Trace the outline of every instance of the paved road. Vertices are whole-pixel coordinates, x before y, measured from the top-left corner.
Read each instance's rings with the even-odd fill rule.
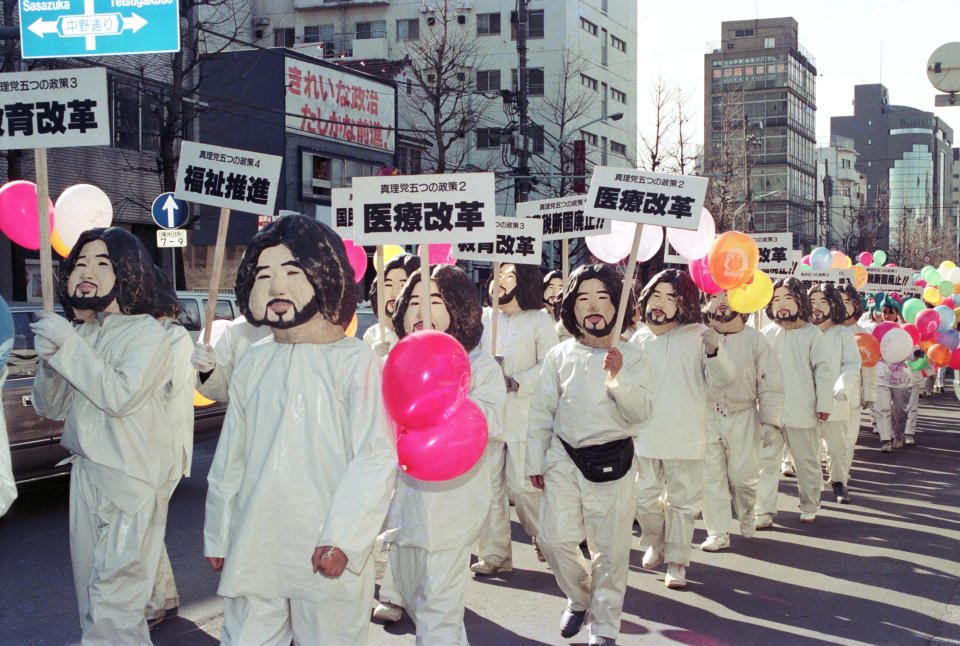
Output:
[[[855,457],[852,486],[853,504],[838,506],[826,490],[823,508],[813,526],[798,523],[795,479],[782,479],[777,528],[749,541],[733,536],[732,550],[710,555],[695,549],[685,592],[665,589],[662,569],[653,573],[640,568],[641,552],[634,550],[619,645],[680,643],[701,646],[769,644],[960,644],[960,405],[951,393],[921,401],[919,446],[890,454],[880,454],[876,437],[863,427]],[[0,645],[69,644],[80,638],[67,549],[67,491],[64,481],[29,488],[0,524]],[[527,539],[514,522],[514,572],[508,576],[473,580],[468,587],[466,625],[474,646],[563,644],[556,627],[564,601],[549,570],[537,562]],[[181,617],[167,622],[153,633],[156,645],[185,646],[217,644],[222,619],[215,578],[202,557],[202,523],[205,477],[215,445],[211,441],[197,446],[193,477],[181,483],[172,501],[167,543],[182,596]],[[370,643],[375,646],[413,645],[413,625],[406,619],[393,627],[371,624]],[[584,644],[585,632],[568,643]],[[694,541],[705,538],[700,524]]]

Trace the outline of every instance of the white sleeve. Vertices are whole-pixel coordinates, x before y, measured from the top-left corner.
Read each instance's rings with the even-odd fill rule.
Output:
[[[817,330],[810,347],[809,361],[814,374],[814,379],[816,398],[816,412],[830,413],[833,409],[833,390],[839,370],[839,357],[830,356],[828,345],[825,340],[822,333]]]
[[[774,353],[770,345],[764,338],[760,337],[756,343],[756,367],[757,381],[756,385],[758,398],[760,420],[761,424],[782,428],[782,423],[785,393],[782,372],[779,360]]]
[[[715,357],[708,357],[701,349],[705,377],[707,382],[711,388],[722,389],[733,383],[737,376],[736,369],[725,348],[721,338]]]
[[[218,441],[214,458],[207,477],[208,485],[205,507],[204,538],[204,555],[208,557],[225,557],[231,539],[229,534],[233,516],[246,465],[246,415],[240,400],[234,396],[234,401],[229,405]]]
[[[530,397],[535,389],[543,362],[549,350],[559,342],[558,336],[552,320],[549,315],[545,314],[536,321],[533,341],[536,347],[537,359],[537,364],[517,374],[511,376],[519,383],[518,397]]]
[[[54,369],[48,365],[46,361],[40,359],[33,382],[31,398],[33,407],[39,416],[54,420],[64,420],[71,406],[74,390],[67,380]]]
[[[239,357],[236,356],[238,348],[241,344],[241,330],[247,326],[240,324],[228,326],[214,347],[216,358],[216,367],[203,382],[197,374],[196,383],[196,390],[206,398],[223,403],[229,403],[229,390],[232,373]]]
[[[841,401],[849,401],[853,394],[853,390],[857,385],[861,367],[861,360],[860,353],[852,333],[846,334],[846,330],[840,330],[846,336],[841,336],[841,351],[839,375],[834,385],[834,399]]]
[[[641,352],[630,352],[623,356],[623,364],[615,379],[608,378],[606,383],[608,395],[613,399],[621,415],[631,424],[640,424],[648,418],[652,409],[651,391],[649,385],[652,381],[648,368],[648,363]]]
[[[545,457],[554,433],[554,420],[560,399],[560,389],[558,369],[561,353],[558,349],[548,353],[542,364],[535,391],[532,396],[529,413],[529,420],[526,444],[525,476],[543,475]]]
[[[488,430],[488,441],[502,438],[503,432],[504,411],[506,400],[506,388],[502,371],[496,361],[487,355],[484,360],[475,362],[471,376],[471,385],[469,396],[482,410],[486,418]]]
[[[0,413],[0,518],[5,514],[17,496],[17,491],[12,471],[12,466],[5,420],[1,410]],[[0,374],[0,391],[2,391],[8,372],[5,366]]]

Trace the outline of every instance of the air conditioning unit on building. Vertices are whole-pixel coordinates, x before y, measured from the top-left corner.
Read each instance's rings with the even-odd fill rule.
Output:
[[[266,26],[270,24],[270,18],[265,16],[258,16],[253,18],[253,24],[256,26]]]

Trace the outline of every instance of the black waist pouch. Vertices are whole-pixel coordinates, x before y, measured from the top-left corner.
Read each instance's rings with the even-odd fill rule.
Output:
[[[562,439],[558,438],[569,456],[587,480],[594,482],[607,482],[617,480],[623,477],[631,468],[634,456],[634,440],[630,437],[597,445],[573,448]]]

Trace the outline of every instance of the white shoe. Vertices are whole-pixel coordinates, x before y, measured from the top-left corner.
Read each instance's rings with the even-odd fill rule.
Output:
[[[811,523],[815,522],[816,514],[815,512],[800,512],[800,522],[807,523]]]
[[[499,565],[494,564],[483,560],[480,560],[470,566],[471,571],[477,574],[484,575],[490,575],[498,573],[505,573],[512,572],[512,559],[506,559]]]
[[[653,569],[659,566],[663,562],[664,556],[664,547],[651,546],[645,551],[642,561],[642,566],[646,569]]]
[[[755,528],[756,530],[773,529],[773,515],[768,513],[763,513],[761,514],[757,514],[756,519]]]
[[[788,462],[783,462],[781,466],[781,475],[788,477],[795,477],[796,475],[795,469],[793,465]]]
[[[678,589],[686,587],[685,566],[675,563],[669,563],[667,567],[667,572],[665,578],[665,584],[667,588]]]
[[[402,607],[389,602],[382,601],[377,604],[373,611],[373,618],[386,623],[395,623],[401,620],[403,613]]]
[[[701,551],[714,552],[724,549],[728,549],[730,546],[729,536],[726,535],[722,536],[718,536],[710,535],[700,546]]]

